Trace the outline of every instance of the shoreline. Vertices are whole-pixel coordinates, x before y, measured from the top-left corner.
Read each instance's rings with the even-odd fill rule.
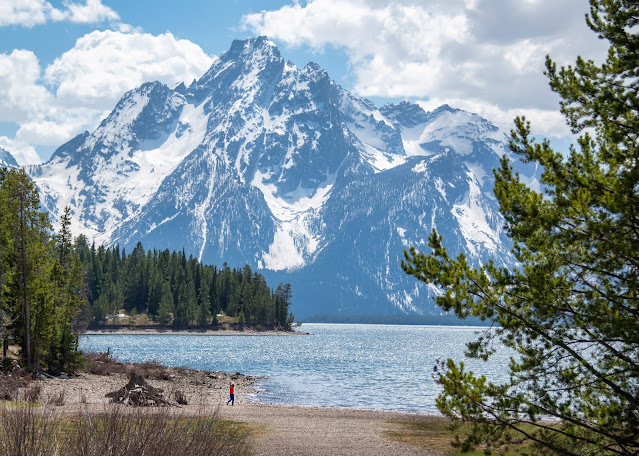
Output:
[[[356,455],[367,454],[390,455],[442,455],[440,447],[409,444],[390,437],[402,433],[414,423],[431,427],[442,427],[449,421],[443,416],[390,411],[368,410],[344,407],[331,407],[265,404],[248,398],[258,392],[253,386],[259,377],[237,373],[213,372],[182,368],[166,368],[165,372],[146,378],[149,384],[164,391],[165,397],[172,399],[175,392],[183,392],[189,403],[175,408],[175,413],[186,417],[206,413],[217,414],[221,419],[247,424],[252,431],[249,442],[254,455]],[[125,412],[135,412],[139,408],[113,403],[104,395],[122,387],[129,380],[126,373],[111,373],[106,375],[84,372],[75,377],[35,380],[41,387],[40,402],[59,416],[68,416],[76,414],[102,414],[111,407],[121,408]],[[235,384],[236,400],[234,406],[227,405],[229,381]],[[143,411],[152,413],[157,407],[141,407]],[[57,398],[62,398],[62,404],[56,404]],[[127,364],[114,362],[119,365]]]
[[[309,333],[301,332],[293,330],[292,331],[274,330],[257,330],[252,328],[248,328],[241,330],[224,328],[220,329],[207,329],[203,330],[195,329],[184,329],[176,330],[168,328],[159,329],[153,328],[125,328],[120,327],[112,329],[104,328],[88,330],[80,335],[162,335],[221,336],[287,336],[310,335]]]

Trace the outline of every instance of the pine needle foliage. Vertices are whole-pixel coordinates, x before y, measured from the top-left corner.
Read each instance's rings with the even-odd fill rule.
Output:
[[[639,129],[639,3],[635,0],[591,0],[587,23],[598,36],[610,43],[607,59],[602,65],[579,57],[574,66],[559,68],[549,56],[545,66],[551,89],[561,96],[561,110],[571,128],[579,137],[567,156],[555,151],[547,140],[538,143],[531,135],[530,123],[519,117],[511,134],[510,149],[525,161],[543,166],[542,191],[535,191],[522,182],[505,156],[495,174],[495,191],[520,267],[510,271],[491,262],[474,269],[463,254],[454,259],[447,255],[443,237],[434,230],[429,239],[430,255],[412,249],[405,253],[404,270],[420,280],[439,286],[444,293],[436,300],[440,307],[462,318],[475,315],[496,325],[468,347],[470,357],[486,359],[493,354],[496,340],[515,351],[509,366],[509,380],[501,385],[467,371],[463,363],[449,360],[436,366],[436,376],[443,389],[436,403],[442,412],[457,421],[472,423],[472,431],[456,443],[464,450],[479,446],[497,451],[513,441],[526,441],[525,454],[596,455],[639,455],[639,152],[637,148]]]

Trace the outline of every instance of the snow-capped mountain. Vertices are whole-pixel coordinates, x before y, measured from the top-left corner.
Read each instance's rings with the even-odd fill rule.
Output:
[[[275,45],[264,37],[235,42],[198,81],[170,88],[158,82],[147,83],[127,93],[93,133],[85,132],[59,148],[48,162],[28,169],[41,191],[43,203],[57,220],[64,206],[71,206],[75,231],[85,233],[97,243],[118,244],[130,250],[139,240],[148,248],[182,249],[207,263],[240,266],[247,263],[274,280],[293,284],[295,315],[346,314],[434,313],[436,309],[429,297],[437,293],[402,273],[400,266],[403,249],[413,245],[426,249],[426,240],[433,226],[443,233],[450,253],[465,252],[476,264],[490,258],[514,265],[492,190],[492,170],[506,151],[507,136],[480,116],[446,106],[427,112],[412,103],[389,104],[380,108],[335,84],[324,70],[312,62],[301,69],[283,59]]]
[[[11,153],[6,150],[2,148],[0,148],[0,168],[6,167],[7,168],[15,168],[19,167],[19,165],[15,159],[11,154]]]

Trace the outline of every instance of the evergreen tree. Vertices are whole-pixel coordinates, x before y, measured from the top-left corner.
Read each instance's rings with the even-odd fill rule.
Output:
[[[199,306],[197,320],[199,326],[204,326],[208,325],[211,319],[210,302],[210,292],[208,272],[205,268],[204,271],[198,274],[200,284],[198,296]]]
[[[135,326],[137,323],[137,312],[136,307],[133,307],[130,312],[129,317],[129,326]]]
[[[50,321],[51,329],[50,345],[47,355],[47,364],[50,370],[57,372],[69,369],[71,361],[77,357],[71,355],[74,350],[75,335],[72,326],[72,321],[79,311],[83,299],[82,294],[83,286],[81,268],[79,259],[73,250],[71,227],[71,213],[69,207],[65,207],[60,223],[60,228],[57,235],[55,248],[56,258],[53,264],[53,309]]]
[[[139,242],[128,256],[116,246],[112,248],[94,247],[89,248],[85,238],[79,238],[76,255],[84,264],[84,274],[94,276],[95,291],[91,292],[87,285],[86,293],[90,294],[89,305],[85,317],[93,325],[104,324],[107,315],[118,313],[120,309],[138,313],[147,310],[148,314],[163,325],[171,324],[176,328],[185,328],[191,325],[205,326],[218,324],[217,314],[222,309],[229,315],[238,318],[241,310],[246,324],[255,324],[285,327],[289,326],[287,315],[291,299],[290,285],[281,284],[279,291],[274,294],[268,286],[263,276],[252,271],[249,266],[232,270],[225,264],[220,273],[216,267],[201,264],[193,256],[187,259],[184,252],[154,251],[146,252]],[[275,300],[282,303],[279,314],[275,309]],[[221,301],[225,303],[226,307],[220,306]]]
[[[443,390],[436,403],[442,412],[456,419],[474,423],[471,431],[460,444],[467,448],[484,442],[495,446],[517,437],[531,442],[528,454],[597,455],[637,455],[639,451],[639,153],[637,146],[639,131],[639,6],[635,0],[591,0],[588,25],[611,45],[604,65],[578,58],[576,65],[558,70],[552,59],[546,59],[551,88],[562,97],[561,109],[573,131],[582,135],[568,157],[552,150],[547,140],[539,144],[531,138],[529,122],[516,118],[510,149],[527,161],[543,165],[543,193],[536,192],[521,181],[505,157],[496,173],[495,191],[520,267],[515,270],[500,269],[490,262],[479,268],[471,268],[462,254],[455,260],[448,256],[441,237],[434,230],[428,242],[434,253],[428,256],[410,249],[403,264],[405,271],[426,282],[438,285],[444,292],[436,301],[442,308],[463,318],[471,315],[494,321],[498,326],[468,347],[470,356],[487,359],[493,352],[495,338],[518,353],[510,362],[510,381],[497,385],[464,369],[464,365],[449,359],[437,370]],[[547,418],[558,420],[549,426]]]
[[[289,322],[289,308],[291,304],[292,293],[291,289],[291,285],[287,283],[280,283],[276,291],[276,316],[277,324],[285,328],[289,328],[292,323],[292,321]]]
[[[51,229],[47,214],[40,209],[39,197],[35,186],[23,170],[11,170],[3,174],[0,184],[0,230],[3,234],[0,238],[2,254],[3,285],[0,289],[1,298],[5,311],[12,321],[10,332],[21,343],[23,356],[28,370],[39,370],[44,357],[49,349],[54,326],[52,273],[53,267]]]
[[[149,315],[157,316],[159,304],[162,296],[162,290],[163,280],[161,277],[159,269],[155,265],[155,261],[151,260],[149,262],[150,266],[149,281],[149,288],[146,306]]]
[[[158,324],[165,326],[170,324],[172,319],[172,315],[174,310],[173,300],[173,296],[170,287],[170,283],[167,281],[165,281],[162,287],[162,295],[160,303],[158,309]]]
[[[244,327],[246,323],[246,319],[243,311],[240,310],[237,316],[237,323],[240,329],[244,328]]]

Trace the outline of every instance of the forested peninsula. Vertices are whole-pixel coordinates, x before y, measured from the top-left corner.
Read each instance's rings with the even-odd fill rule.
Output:
[[[280,283],[274,291],[268,286],[264,277],[247,266],[232,269],[225,263],[222,268],[202,264],[195,258],[186,256],[185,252],[146,250],[140,243],[128,254],[117,245],[112,247],[97,246],[82,235],[74,239],[71,233],[71,214],[69,208],[65,208],[56,233],[46,212],[41,209],[37,188],[23,170],[0,168],[0,334],[3,344],[3,362],[9,345],[18,345],[25,367],[31,371],[49,370],[53,372],[72,371],[80,360],[77,336],[88,328],[102,328],[122,312],[128,314],[130,324],[140,315],[159,328],[186,329],[215,329],[220,323],[220,316],[232,320],[239,329],[246,327],[290,330],[294,319],[290,311],[292,292],[289,284]]]

